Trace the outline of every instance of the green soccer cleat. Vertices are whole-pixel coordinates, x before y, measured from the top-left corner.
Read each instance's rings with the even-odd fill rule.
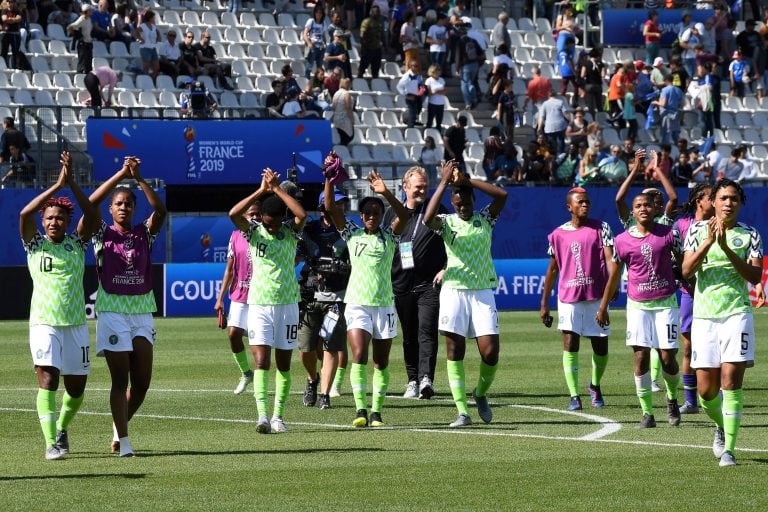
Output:
[[[368,426],[368,417],[366,409],[359,409],[355,418],[352,423],[353,426],[357,428],[363,428]]]

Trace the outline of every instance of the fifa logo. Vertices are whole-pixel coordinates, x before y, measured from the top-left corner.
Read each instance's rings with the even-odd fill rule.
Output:
[[[566,287],[587,286],[594,284],[594,279],[586,275],[583,269],[581,243],[573,241],[570,245],[570,251],[574,261],[575,269],[575,276],[566,282]]]
[[[645,242],[641,244],[640,252],[643,258],[643,264],[647,270],[648,280],[647,282],[638,284],[638,291],[652,291],[668,287],[669,281],[658,275],[653,264],[653,248],[651,244]]]

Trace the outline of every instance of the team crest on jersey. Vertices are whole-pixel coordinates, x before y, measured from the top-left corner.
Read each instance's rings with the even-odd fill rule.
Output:
[[[448,316],[443,316],[441,319],[441,323],[443,324],[447,324],[449,319]]]
[[[130,249],[133,248],[134,244],[133,237],[128,237],[125,241],[124,246],[126,249]]]
[[[44,355],[44,352],[42,350],[38,350],[36,353],[36,359],[42,359]]]
[[[744,241],[739,237],[735,237],[732,242],[734,247],[737,248],[739,248],[743,246],[744,245]]]
[[[631,339],[631,331],[627,330],[626,333],[626,338],[627,340]]]
[[[473,225],[475,228],[479,228],[481,225],[481,224],[480,220],[475,220],[474,222],[473,220]]]
[[[74,248],[70,243],[66,243],[65,245],[64,243],[64,247],[68,252],[72,252],[74,249]]]
[[[114,334],[111,334],[109,338],[109,343],[112,345],[116,345],[118,341],[118,336]]]
[[[274,236],[279,240],[283,240],[285,237],[284,233],[282,231],[278,231],[276,235]]]

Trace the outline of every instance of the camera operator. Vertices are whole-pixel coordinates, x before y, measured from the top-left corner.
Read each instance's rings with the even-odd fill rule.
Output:
[[[189,78],[186,83],[187,91],[181,94],[180,103],[180,109],[182,117],[196,119],[208,119],[213,113],[218,105],[213,95],[205,87],[205,85],[193,78]]]
[[[34,159],[20,149],[18,145],[12,143],[8,145],[9,153],[9,157],[3,167],[4,175],[0,178],[0,182],[4,185],[9,182],[14,182],[18,185],[22,185],[29,186],[33,185],[35,176],[35,164]]]
[[[343,300],[351,269],[347,247],[335,227],[326,216],[324,205],[324,194],[320,193],[319,202],[320,219],[310,221],[305,226],[299,252],[305,263],[301,271],[299,281],[301,293],[299,342],[300,358],[307,372],[308,378],[303,398],[304,405],[310,407],[316,404],[322,409],[330,408],[330,397],[339,395],[339,389],[346,370],[347,355]],[[348,197],[336,191],[334,198],[336,204],[345,208],[349,203]],[[317,371],[317,362],[322,357],[321,376]],[[320,394],[318,402],[318,384],[320,384]]]

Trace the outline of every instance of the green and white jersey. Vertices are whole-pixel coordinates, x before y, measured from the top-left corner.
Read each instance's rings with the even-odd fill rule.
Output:
[[[86,322],[83,282],[85,252],[89,243],[83,240],[75,233],[66,235],[61,243],[54,243],[38,231],[29,242],[23,242],[33,286],[29,321],[30,325],[70,326],[81,325]]]
[[[392,263],[396,247],[399,242],[399,236],[393,234],[390,228],[384,228],[373,234],[368,234],[365,229],[358,226],[353,221],[348,221],[343,229],[339,230],[342,239],[346,241],[349,252],[351,267],[351,272],[344,300],[345,303],[367,306],[394,306],[394,297],[392,288],[391,273]]]
[[[715,243],[710,248],[702,265],[695,275],[696,279],[693,317],[711,319],[724,318],[735,314],[748,312],[752,310],[747,282],[738,273],[719,245]],[[726,231],[727,245],[743,260],[758,258],[762,263],[763,251],[762,240],[756,229],[738,222],[734,227]],[[684,245],[684,252],[695,252],[698,248],[709,236],[708,221],[698,221],[691,224]]]
[[[659,224],[667,226],[671,226],[674,224],[674,220],[665,214],[654,218],[654,221]],[[620,218],[620,222],[625,230],[627,230],[631,227],[636,226],[637,221],[630,211],[629,218],[625,221]]]
[[[251,222],[248,230],[242,233],[250,246],[250,256],[252,264],[252,271],[247,303],[257,305],[275,305],[296,304],[300,301],[299,286],[294,270],[294,264],[298,242],[298,234],[292,229],[286,225],[282,225],[275,235],[270,234],[262,224],[257,222]]]
[[[498,282],[491,254],[492,230],[498,218],[490,215],[489,206],[478,212],[474,212],[471,218],[465,222],[456,214],[437,215],[436,220],[441,224],[435,231],[443,238],[447,256],[447,265],[443,281],[443,285],[453,289],[477,290],[484,289],[496,289]]]

